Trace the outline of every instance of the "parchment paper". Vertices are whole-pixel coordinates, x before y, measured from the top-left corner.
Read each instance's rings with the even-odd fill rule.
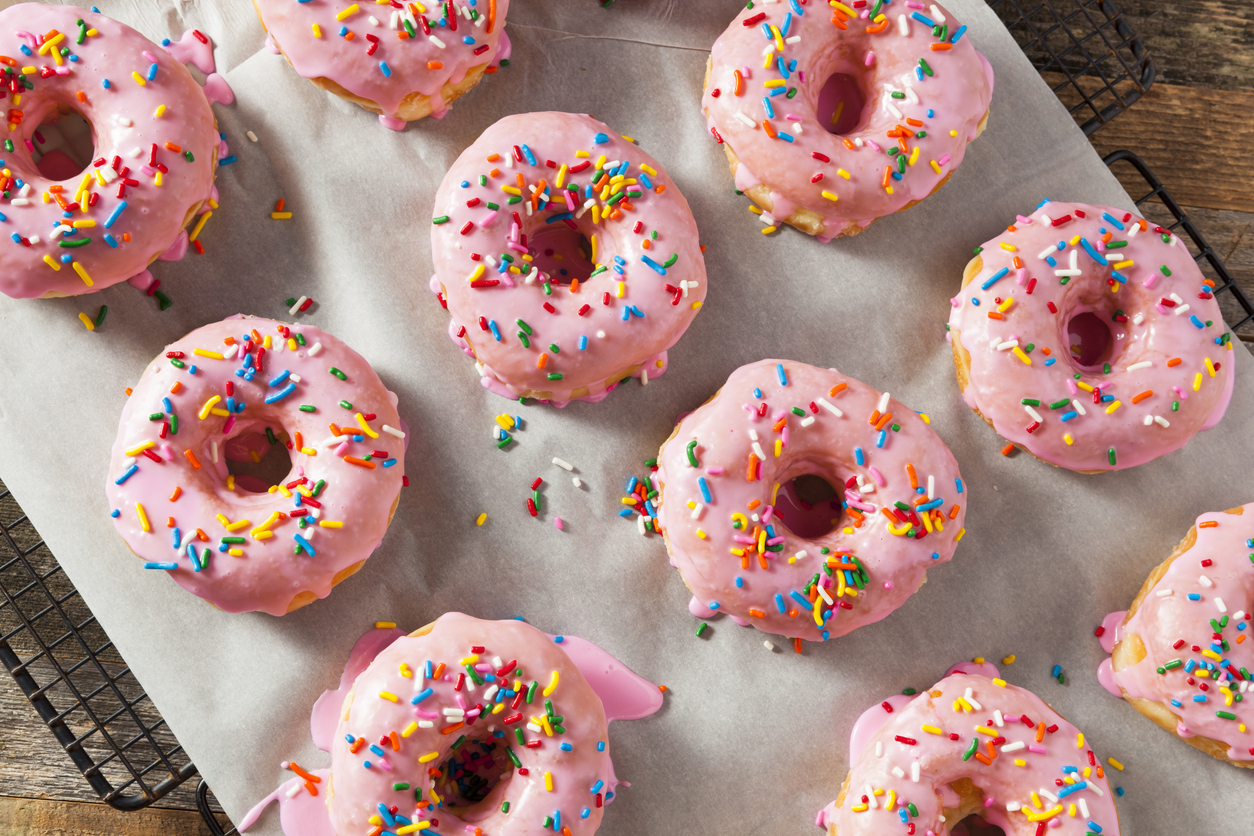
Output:
[[[450,608],[493,619],[521,614],[545,630],[592,639],[668,690],[666,708],[650,719],[613,725],[612,743],[618,775],[630,782],[604,819],[603,834],[811,833],[815,811],[833,798],[847,770],[849,728],[863,709],[905,686],[927,687],[956,660],[1018,654],[1006,677],[1039,693],[1086,732],[1098,753],[1120,758],[1124,833],[1246,832],[1254,812],[1254,774],[1219,763],[1183,744],[1104,692],[1093,674],[1102,654],[1091,632],[1108,611],[1126,608],[1139,585],[1200,513],[1251,501],[1250,438],[1254,431],[1254,364],[1238,344],[1236,392],[1225,421],[1164,460],[1124,472],[1085,477],[1000,451],[1001,441],[961,402],[943,326],[969,251],[1046,197],[1133,206],[982,0],[949,3],[998,74],[989,126],[949,184],[921,205],[828,246],[790,230],[768,240],[733,188],[722,152],[708,134],[697,106],[708,48],[740,6],[732,0],[620,0],[607,12],[592,0],[518,1],[510,10],[513,63],[461,99],[444,121],[425,120],[398,134],[382,129],[373,116],[314,88],[264,47],[262,30],[247,3],[99,2],[105,11],[160,39],[196,25],[219,42],[218,60],[239,101],[214,108],[238,161],[218,173],[222,207],[204,229],[206,253],[154,268],[175,305],[165,312],[126,284],[80,300],[0,301],[0,471],[234,819],[284,779],[283,758],[314,768],[328,762],[308,741],[309,708],[323,688],[334,687],[353,641],[378,618],[417,628]],[[374,363],[414,431],[406,462],[411,482],[381,549],[329,598],[281,619],[219,613],[156,572],[144,572],[113,531],[102,486],[124,392],[165,344],[201,324],[238,312],[284,318],[283,299],[303,293],[318,303],[301,318],[339,335]],[[835,366],[923,410],[956,455],[970,489],[968,533],[951,564],[936,568],[924,588],[887,620],[802,654],[765,650],[763,634],[721,620],[700,640],[661,542],[616,516],[625,478],[656,452],[677,414],[700,404],[738,365],[770,355]],[[626,385],[599,404],[521,407],[488,393],[446,335],[447,316],[428,291],[430,200],[445,168],[486,126],[507,113],[548,109],[589,112],[635,138],[670,169],[696,213],[710,272],[708,306],[671,353],[671,370],[646,386]],[[507,409],[525,419],[515,445],[499,453],[490,437],[491,417]],[[536,474],[548,481],[542,518],[531,520],[523,504]],[[110,305],[104,328],[89,334],[75,316]],[[583,489],[549,461],[556,454],[575,464]],[[288,222],[267,217],[280,196],[294,215]],[[252,832],[277,833],[273,811]],[[1054,663],[1069,675],[1066,687],[1049,678]]]

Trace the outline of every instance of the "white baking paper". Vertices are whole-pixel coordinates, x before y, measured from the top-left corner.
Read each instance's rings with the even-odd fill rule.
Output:
[[[643,721],[615,723],[611,737],[617,772],[628,782],[604,820],[603,834],[807,834],[848,771],[848,732],[860,711],[906,686],[927,687],[958,659],[1018,655],[1006,678],[1034,690],[1085,731],[1098,753],[1122,760],[1120,811],[1126,834],[1248,832],[1254,816],[1254,774],[1219,763],[1185,745],[1103,691],[1093,673],[1102,655],[1092,631],[1108,611],[1122,609],[1199,513],[1253,499],[1254,366],[1242,345],[1231,354],[1239,376],[1226,420],[1173,455],[1131,471],[1084,476],[999,452],[1002,442],[961,400],[944,331],[950,303],[971,250],[1047,197],[1133,206],[983,0],[949,2],[997,73],[989,125],[949,184],[917,207],[826,245],[794,231],[763,237],[698,109],[708,48],[740,7],[735,0],[618,0],[608,11],[592,0],[516,0],[509,14],[513,63],[459,100],[448,116],[390,133],[373,116],[315,88],[269,51],[250,4],[100,0],[103,10],[160,40],[194,26],[211,35],[238,102],[214,108],[238,162],[219,170],[221,206],[202,233],[206,253],[153,268],[175,305],[166,311],[126,284],[77,300],[0,301],[0,476],[9,485],[235,820],[289,775],[278,764],[291,757],[309,769],[329,762],[309,741],[308,712],[318,693],[335,684],[352,644],[378,618],[413,629],[452,609],[492,619],[523,615],[547,631],[585,636],[669,690],[663,711]],[[285,319],[284,299],[304,294],[318,303],[298,319],[334,332],[374,363],[413,430],[405,465],[411,480],[385,541],[363,570],[323,600],[286,617],[223,614],[141,565],[113,532],[104,491],[108,454],[128,387],[166,344],[201,324],[241,312]],[[971,493],[966,535],[952,563],[936,568],[924,588],[887,620],[825,645],[767,652],[764,634],[719,619],[701,640],[661,541],[616,516],[625,478],[656,452],[678,414],[703,402],[737,365],[775,355],[839,368],[927,413],[959,461]],[[521,407],[481,389],[471,363],[446,337],[447,316],[428,290],[430,201],[447,165],[489,124],[508,113],[548,109],[589,112],[637,140],[670,170],[696,213],[710,273],[708,305],[670,354],[670,371],[643,387],[632,381],[601,403]],[[516,443],[498,453],[488,428],[504,409],[524,417]],[[537,474],[547,481],[542,517],[530,519],[524,501]],[[109,304],[105,327],[89,334],[76,316]],[[554,455],[573,463],[583,486],[549,462]],[[288,222],[268,219],[279,197],[294,214]],[[277,814],[271,810],[252,833],[276,834]],[[1065,687],[1049,677],[1055,663],[1068,674]]]

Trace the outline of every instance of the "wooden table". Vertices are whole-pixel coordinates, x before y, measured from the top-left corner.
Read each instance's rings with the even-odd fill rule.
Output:
[[[1139,154],[1160,176],[1250,295],[1254,296],[1254,146],[1247,142],[1249,113],[1254,112],[1254,5],[1218,0],[1114,0],[1152,52],[1158,69],[1157,81],[1147,94],[1093,137],[1093,145],[1101,155],[1124,148]],[[81,836],[209,836],[195,809],[190,786],[184,786],[150,810],[123,814],[101,803],[7,675],[0,675],[0,836],[50,836],[69,832]],[[1144,184],[1130,178],[1125,185],[1135,197],[1144,193]]]

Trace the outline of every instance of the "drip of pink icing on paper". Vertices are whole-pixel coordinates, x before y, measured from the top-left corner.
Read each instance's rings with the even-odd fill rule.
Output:
[[[602,701],[607,721],[642,719],[662,708],[663,694],[658,687],[631,671],[616,658],[592,642],[573,636],[563,636],[560,645]],[[337,689],[324,691],[314,704],[310,719],[311,738],[317,748],[329,753],[336,730],[344,700],[357,678],[383,650],[407,633],[397,628],[377,628],[366,633],[358,639],[351,651]],[[280,823],[285,836],[335,836],[323,794],[330,769],[317,769],[310,772],[323,779],[316,798],[302,790],[289,795],[293,788],[303,785],[299,777],[291,778],[255,805],[237,825],[238,832],[243,832],[253,825],[270,804],[277,801],[280,807]],[[631,785],[614,779],[609,784]]]

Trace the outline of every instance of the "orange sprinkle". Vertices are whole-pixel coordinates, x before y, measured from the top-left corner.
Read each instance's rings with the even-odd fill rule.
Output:
[[[492,177],[496,177],[501,176],[501,172],[498,168],[494,168],[488,173]]]
[[[842,138],[843,144],[850,150],[854,150],[856,146],[854,144],[850,139],[846,138]]]
[[[181,381],[176,381],[173,386],[169,389],[170,394],[178,394],[182,390],[183,386]]]
[[[1198,528],[1214,528],[1218,526],[1218,523],[1215,521],[1206,521],[1198,524]]]
[[[788,418],[784,417],[779,420],[772,428],[774,432],[779,433],[786,424]]]
[[[305,781],[304,786],[311,796],[317,796],[318,794],[316,786],[310,781]]]
[[[349,30],[344,36],[345,40],[352,41],[355,37],[355,33]]]
[[[956,518],[961,506],[955,503],[952,507],[949,513],[948,518],[952,520]]]
[[[346,456],[342,459],[349,463],[354,464],[369,469],[376,469],[376,464],[372,461],[368,461],[352,456]]]
[[[450,726],[446,726],[440,730],[442,735],[447,735],[464,727],[464,722],[460,722]]]
[[[751,510],[755,509],[760,506],[761,502],[757,499],[754,499],[748,503],[747,508]]]
[[[1003,456],[1009,456],[1014,451],[1015,447],[1013,443],[1009,443],[1004,447],[1002,448],[1001,452]]]
[[[321,782],[321,778],[306,771],[294,762],[289,761],[288,764],[289,768],[304,780],[315,784]]]
[[[847,384],[843,382],[835,385],[829,391],[829,396],[834,396],[840,392],[847,388]]]
[[[169,499],[170,502],[174,502],[181,496],[182,492],[181,486],[176,486]]]
[[[76,97],[79,102],[86,102],[86,97],[83,91],[76,91]]]
[[[1020,257],[1017,255],[1013,257],[1013,265],[1015,269],[1022,269],[1023,265],[1022,261]]]
[[[989,752],[990,760],[996,759],[997,755],[996,749],[992,740],[986,740],[986,746]]]
[[[1036,731],[1036,740],[1039,744],[1043,740],[1046,729],[1045,723],[1042,721],[1038,723]]]
[[[867,26],[865,31],[870,34],[877,34],[884,31],[888,25],[888,19],[886,18],[878,24],[873,26]]]
[[[1136,404],[1145,399],[1153,395],[1153,390],[1147,390],[1135,395],[1132,399],[1132,403]]]
[[[666,184],[659,184],[654,188],[655,193],[660,194],[664,192],[666,188]]]
[[[175,528],[175,518],[171,516],[167,517],[167,528]]]
[[[130,387],[126,387],[125,390],[126,394],[128,397],[132,395],[133,391],[134,390]]]
[[[750,453],[748,467],[746,476],[747,480],[751,482],[756,480],[754,479],[758,460],[756,454]]]
[[[641,240],[641,247],[646,250],[651,249],[651,244],[650,240],[646,238]]]
[[[988,311],[987,314],[988,318],[996,320],[1004,320],[1004,316],[1002,313],[995,311]]]
[[[765,612],[759,609],[754,608],[750,608],[749,613],[752,617],[762,618],[765,616]]]
[[[1167,366],[1172,367],[1182,364],[1182,359],[1178,357],[1168,359]]]
[[[175,144],[167,141],[164,145],[165,148],[175,153],[181,153],[182,151],[181,147]]]
[[[538,359],[537,364],[537,369],[543,369],[547,365],[547,361],[548,357],[547,353],[542,353]]]
[[[484,71],[485,74],[493,74],[498,72],[498,68],[494,66],[488,66]]]
[[[1109,243],[1109,241],[1113,239],[1113,232],[1106,232],[1101,239],[1103,243]]]
[[[274,210],[275,212],[279,212],[283,211],[285,204],[285,198],[281,198],[277,200]]]
[[[987,756],[982,753],[977,751],[975,754],[975,758],[981,762],[987,765],[992,765],[992,760]],[[934,44],[931,46],[935,47],[937,45]]]
[[[886,412],[881,418],[879,422],[875,424],[875,430],[883,430],[892,419],[892,412]]]
[[[439,680],[445,670],[445,664],[441,662],[438,664],[433,672],[432,679]]]
[[[569,288],[570,292],[573,293],[577,293],[580,285],[578,278],[572,278],[571,284]],[[647,240],[644,242],[647,243]]]
[[[908,117],[907,116],[906,122],[910,125],[917,127],[923,126],[923,122],[920,120]]]
[[[880,411],[878,409],[873,411],[873,412],[869,418],[869,424],[874,426],[879,419],[881,415]]]
[[[777,137],[777,133],[768,119],[763,119],[761,123],[767,135],[773,139]]]
[[[794,650],[796,654],[802,654],[802,643],[800,638],[796,637],[794,640]]]
[[[1047,347],[1043,347],[1041,350],[1044,355],[1049,357],[1052,353],[1051,349]]]
[[[948,43],[934,43],[930,45],[931,51],[941,51],[950,50],[952,47],[952,45]]]
[[[886,165],[884,169],[881,186],[886,189],[889,187],[892,170],[891,166]]]
[[[733,94],[736,96],[742,96],[744,86],[743,81],[743,76],[739,70],[734,70],[734,81]]]
[[[437,70],[443,68],[442,62],[436,61],[431,61],[427,63],[428,70]]]
[[[485,158],[487,162],[493,163],[500,159],[500,155],[497,153],[492,153]]]
[[[350,747],[350,752],[354,754],[362,748],[366,742],[364,737],[358,737],[353,743]]]
[[[1238,635],[1237,640],[1236,640],[1238,644],[1242,643],[1246,638],[1246,634],[1242,634]]]
[[[489,0],[487,18],[486,31],[489,35],[493,32],[495,23],[496,13],[496,0]]]
[[[191,449],[187,449],[183,452],[185,456],[195,469],[201,469],[201,463],[200,463]]]
[[[400,744],[399,737],[396,731],[390,731],[390,738],[391,744],[393,751],[399,752],[400,748]]]
[[[199,541],[204,542],[209,542],[209,537],[202,529],[198,528],[196,530],[196,536]]]
[[[129,242],[130,240],[130,233],[128,232],[124,232],[123,235],[123,241],[125,242]]]

